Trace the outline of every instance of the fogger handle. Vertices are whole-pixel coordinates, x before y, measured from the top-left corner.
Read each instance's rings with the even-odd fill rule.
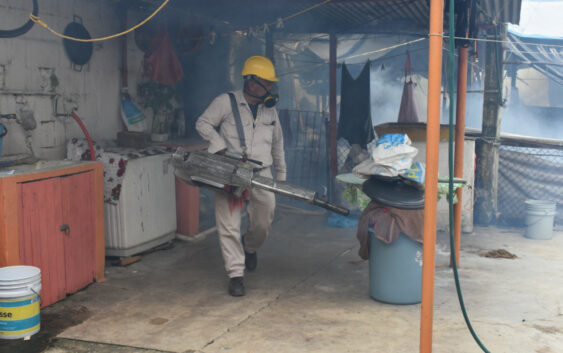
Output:
[[[323,199],[315,198],[313,202],[316,205],[324,208],[330,211],[340,214],[344,216],[348,216],[350,212],[348,209],[339,206],[331,203]]]
[[[277,182],[270,178],[259,176],[255,176],[252,180],[252,185],[258,188],[266,190],[311,204],[322,207],[333,212],[347,216],[349,214],[349,210],[331,203],[322,198],[319,197],[315,191],[306,189],[299,186],[289,184],[285,182]]]

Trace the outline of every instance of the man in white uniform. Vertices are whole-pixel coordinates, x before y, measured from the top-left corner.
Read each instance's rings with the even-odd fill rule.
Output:
[[[196,122],[197,131],[209,144],[208,152],[222,154],[228,152],[239,155],[245,155],[250,159],[262,162],[263,169],[258,172],[263,176],[272,177],[272,165],[275,169],[275,180],[286,181],[286,167],[282,131],[277,112],[274,107],[279,98],[272,91],[274,82],[278,81],[272,61],[263,56],[252,56],[246,60],[242,73],[244,80],[244,89],[232,92],[239,112],[244,137],[239,136],[236,122],[229,94],[225,93],[217,96]],[[243,279],[245,267],[249,272],[255,270],[257,263],[257,250],[268,236],[274,216],[275,202],[275,195],[268,191],[252,188],[248,196],[247,209],[249,219],[248,230],[241,240],[241,209],[236,206],[237,202],[232,194],[221,192],[215,192],[215,214],[221,250],[229,280],[229,295],[242,297],[245,293]],[[244,145],[240,142],[243,137]]]

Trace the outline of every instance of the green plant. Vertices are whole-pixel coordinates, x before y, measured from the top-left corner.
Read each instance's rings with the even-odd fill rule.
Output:
[[[176,95],[176,90],[174,86],[164,85],[158,82],[149,81],[138,85],[138,96],[143,107],[152,109],[153,114],[152,131],[156,133],[165,133],[169,131],[172,119],[172,112],[174,107],[173,102]]]

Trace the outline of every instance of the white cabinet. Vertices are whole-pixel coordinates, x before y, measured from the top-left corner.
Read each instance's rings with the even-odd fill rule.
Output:
[[[124,176],[121,185],[119,200],[105,202],[106,256],[130,256],[162,244],[174,238],[176,231],[176,211],[175,182],[173,166],[170,162],[170,154],[158,154],[128,160]]]

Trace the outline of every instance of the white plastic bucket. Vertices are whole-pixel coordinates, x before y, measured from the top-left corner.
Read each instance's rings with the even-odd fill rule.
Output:
[[[40,304],[41,274],[39,268],[31,266],[10,266],[0,268],[0,339],[17,339],[30,336],[38,332],[40,328]]]
[[[554,217],[556,213],[556,203],[552,201],[542,200],[525,200],[525,225],[526,223],[525,237],[533,239],[551,239],[553,234]]]

